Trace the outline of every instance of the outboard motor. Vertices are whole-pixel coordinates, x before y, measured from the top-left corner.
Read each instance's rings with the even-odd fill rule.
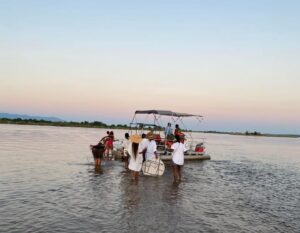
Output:
[[[204,143],[198,143],[195,148],[195,152],[198,152],[203,153],[205,149]]]

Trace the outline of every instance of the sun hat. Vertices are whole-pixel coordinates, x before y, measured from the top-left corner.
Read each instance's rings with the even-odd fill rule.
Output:
[[[146,137],[149,139],[154,139],[155,135],[151,132],[148,132],[150,133],[147,133]]]
[[[130,138],[131,142],[134,143],[140,143],[142,140],[142,138],[137,134],[133,135],[131,135]]]

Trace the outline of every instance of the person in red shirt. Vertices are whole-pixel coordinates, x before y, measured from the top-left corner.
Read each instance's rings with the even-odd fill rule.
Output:
[[[177,136],[175,135],[180,135],[181,133],[181,131],[178,124],[175,125],[174,135]]]

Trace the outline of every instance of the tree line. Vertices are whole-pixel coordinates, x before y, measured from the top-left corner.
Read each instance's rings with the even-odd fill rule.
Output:
[[[101,128],[128,128],[127,124],[121,125],[123,124],[116,124],[109,125],[104,123],[100,121],[95,121],[91,122],[87,121],[78,122],[72,121],[49,121],[45,120],[29,119],[15,118],[17,119],[1,118],[0,119],[0,123],[3,124],[13,124],[32,125],[40,125],[57,126],[76,127],[82,127]]]

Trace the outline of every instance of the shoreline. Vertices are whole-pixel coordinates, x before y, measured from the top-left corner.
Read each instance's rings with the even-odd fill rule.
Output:
[[[102,128],[121,129],[125,129],[129,128],[125,125],[121,125],[119,124],[117,125],[108,125],[104,123],[98,121],[90,122],[85,121],[81,122],[76,122],[56,121],[58,122],[41,120],[27,119],[6,119],[0,118],[0,124],[24,125],[29,125],[46,126],[65,127],[69,127],[88,128]]]
[[[294,134],[278,134],[260,133],[249,133],[235,132],[231,132],[213,131],[198,131],[196,132],[207,133],[220,134],[224,135],[224,134],[236,136],[247,136],[264,137],[273,137],[290,138],[300,138],[300,135]]]
[[[115,125],[108,125],[101,122],[50,122],[41,120],[28,120],[4,119],[0,119],[0,124],[22,125],[29,125],[44,126],[65,127],[89,128],[111,129],[129,129],[131,128],[126,125],[119,125],[121,124]],[[213,134],[220,134],[224,135],[224,134],[236,136],[245,136],[266,137],[271,137],[292,138],[300,138],[300,135],[294,134],[276,134],[260,133],[255,131],[253,132],[248,132],[244,133],[240,132],[232,132],[212,131],[191,131],[194,132]]]

